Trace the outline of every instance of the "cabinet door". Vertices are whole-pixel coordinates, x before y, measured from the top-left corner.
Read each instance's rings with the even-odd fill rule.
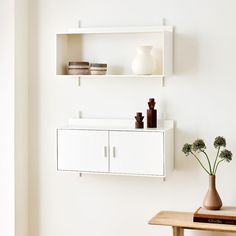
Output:
[[[58,170],[74,170],[83,172],[84,171],[108,172],[108,152],[107,154],[108,146],[108,131],[100,131],[78,130],[58,130]]]
[[[138,132],[116,131],[112,131],[110,134],[110,172],[117,173],[149,175],[164,175],[164,169],[163,165],[164,163],[163,159],[164,155],[163,150],[163,133],[159,132]]]

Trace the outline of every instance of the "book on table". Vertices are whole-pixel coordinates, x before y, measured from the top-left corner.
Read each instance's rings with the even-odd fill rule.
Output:
[[[236,225],[236,206],[225,206],[218,210],[208,210],[204,208],[201,207],[197,209],[197,210],[193,215],[193,221],[195,222],[210,223],[223,224],[227,224]]]

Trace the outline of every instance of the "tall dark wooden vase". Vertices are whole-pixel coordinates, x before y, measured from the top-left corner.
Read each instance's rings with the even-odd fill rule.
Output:
[[[150,98],[148,103],[149,109],[147,111],[147,128],[156,128],[157,126],[157,111],[158,110],[154,109],[156,103],[154,98]]]
[[[204,199],[203,204],[204,207],[209,210],[219,210],[222,206],[222,202],[220,197],[216,189],[216,185],[215,182],[216,176],[214,175],[209,175],[209,188],[207,193]]]

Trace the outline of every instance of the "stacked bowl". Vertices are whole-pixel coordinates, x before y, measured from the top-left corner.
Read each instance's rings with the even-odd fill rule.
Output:
[[[91,63],[90,66],[90,74],[93,75],[105,75],[107,71],[107,64],[101,63]]]
[[[68,75],[89,75],[90,70],[89,72],[90,65],[89,67],[89,62],[77,61],[79,62],[69,62],[68,69]]]

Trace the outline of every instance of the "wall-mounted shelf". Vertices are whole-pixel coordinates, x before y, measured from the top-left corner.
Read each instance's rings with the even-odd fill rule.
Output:
[[[58,75],[59,77],[76,78],[80,77],[81,78],[162,78],[165,76],[161,75],[136,75],[132,74],[128,75],[127,74],[121,75],[113,75],[107,74],[105,75]]]
[[[94,79],[105,78],[109,79],[116,78],[131,78],[148,79],[159,79],[160,81],[161,86],[164,86],[164,76],[162,75],[129,75],[111,75],[105,74],[107,75],[58,75],[59,77],[66,78],[74,78],[78,80],[78,86],[80,86],[80,82],[81,78],[90,79]]]
[[[79,28],[81,27],[76,28],[72,28],[68,30],[68,33],[73,34],[75,33],[80,34],[108,34],[113,33],[111,34],[128,33],[147,33],[154,32],[154,33],[158,32],[163,33],[164,31],[168,31],[173,32],[173,28],[172,26],[168,26],[163,25],[159,26],[144,26],[120,27],[89,27]]]
[[[174,129],[172,120],[163,121],[158,123],[158,128],[146,129],[134,129],[134,120],[100,119],[69,119],[70,126],[57,129],[57,156],[58,164],[57,169],[60,171],[75,171],[79,173],[88,173],[137,176],[149,176],[165,178],[173,169],[173,131]]]
[[[81,28],[71,29],[67,32],[56,33],[56,75],[71,78],[97,78],[101,77],[110,78],[118,77],[131,78],[154,78],[161,79],[161,84],[164,85],[164,78],[172,74],[172,48],[173,26],[149,26],[145,27],[122,27],[100,28]],[[136,47],[142,45],[153,45],[153,55],[156,61],[156,69],[153,75],[134,75],[131,70],[131,64],[136,53]],[[67,75],[67,66],[69,61],[87,61],[91,63],[99,62],[100,63],[108,63],[108,70],[107,75],[102,75],[98,76],[92,75],[74,75],[76,76]]]

